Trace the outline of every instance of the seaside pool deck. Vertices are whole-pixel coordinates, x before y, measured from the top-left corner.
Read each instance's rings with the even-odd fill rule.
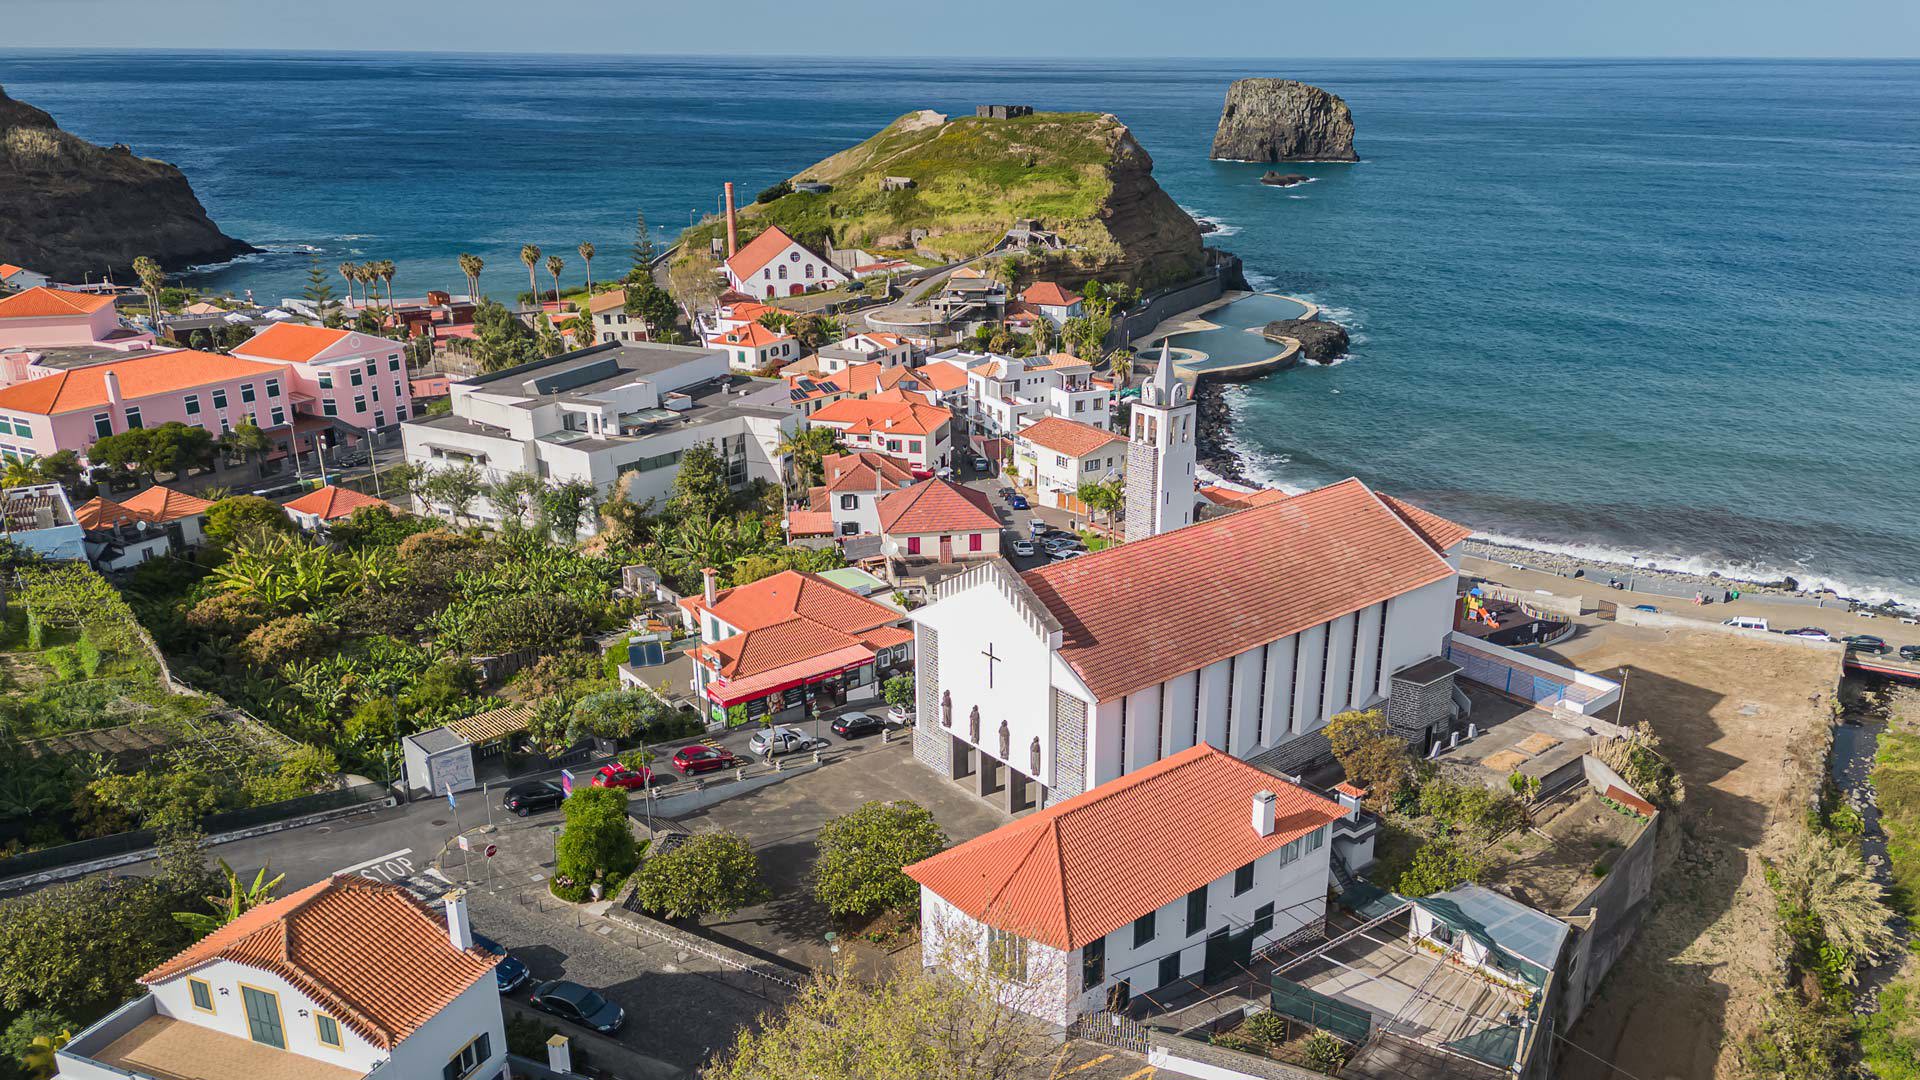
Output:
[[[1274,293],[1231,293],[1222,300],[1163,324],[1137,346],[1143,354],[1165,340],[1172,350],[1175,365],[1181,374],[1194,379],[1236,381],[1253,378],[1292,366],[1298,359],[1299,345],[1280,345],[1266,339],[1261,332],[1266,324],[1276,320],[1317,318],[1319,308],[1305,301]]]

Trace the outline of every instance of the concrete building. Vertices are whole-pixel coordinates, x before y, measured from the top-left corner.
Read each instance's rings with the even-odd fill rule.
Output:
[[[816,371],[822,375],[833,375],[851,366],[871,363],[886,367],[905,366],[913,359],[913,345],[900,335],[886,332],[870,332],[854,334],[819,349],[816,355]]]
[[[1100,483],[1124,477],[1128,453],[1127,439],[1103,428],[1050,415],[1020,430],[1014,440],[1014,464],[1021,481],[1031,484],[1041,505],[1083,514],[1090,513],[1078,498],[1078,489],[1085,483]]]
[[[824,256],[801,244],[776,226],[770,226],[726,260],[725,269],[730,287],[746,295],[768,298],[801,294],[816,288],[830,288],[848,282],[848,275]]]
[[[1316,937],[1326,917],[1330,825],[1344,814],[1341,806],[1209,746],[1198,745],[905,868],[921,886],[924,965],[943,968],[985,963],[1004,1004],[1064,1029],[1083,1014],[1124,1010],[1133,995],[1245,962],[1253,952],[1285,941]],[[1019,756],[1021,749],[1001,725],[1002,747]]]
[[[48,286],[51,282],[47,276],[15,264],[0,263],[0,289],[20,291]]]
[[[0,389],[0,453],[30,458],[70,449],[84,454],[98,438],[136,428],[149,428],[176,421],[207,429],[217,436],[245,422],[267,429],[291,425],[293,376],[289,365],[189,350],[143,353],[124,359],[70,368],[48,369],[27,380]]]
[[[822,460],[823,483],[810,490],[809,511],[829,514],[832,536],[840,537],[881,533],[879,503],[891,493],[910,487],[914,482],[911,467],[903,460],[871,451],[825,455]]]
[[[643,318],[625,312],[626,293],[623,287],[593,295],[588,302],[588,313],[593,323],[594,339],[597,343],[642,341],[650,339],[649,328]]]
[[[214,505],[210,501],[156,484],[131,497],[117,501],[97,496],[73,511],[76,521],[85,531],[86,557],[101,571],[126,570],[148,560],[199,547],[204,539],[207,511]]]
[[[1053,282],[1036,282],[1020,294],[1019,301],[1024,308],[1048,320],[1056,328],[1063,326],[1070,319],[1085,315],[1084,299],[1079,295]]]
[[[401,428],[407,461],[428,470],[471,465],[490,483],[519,471],[553,482],[588,480],[604,497],[620,486],[635,502],[668,497],[680,455],[692,445],[712,445],[727,463],[729,482],[738,489],[756,480],[779,481],[783,472],[778,446],[798,424],[781,383],[733,376],[724,353],[689,345],[605,343],[497,372],[467,378],[450,385],[451,414],[411,420]],[[468,511],[486,521],[500,521],[499,511],[481,498]]]
[[[769,373],[786,363],[798,359],[802,351],[799,341],[790,335],[770,329],[758,323],[748,323],[724,331],[707,338],[708,345],[725,353],[733,370],[746,374]]]
[[[842,442],[850,448],[876,451],[905,460],[918,476],[930,475],[951,464],[953,416],[947,409],[929,403],[918,394],[896,389],[879,392],[867,398],[843,398],[813,412],[806,420],[811,425],[836,430]]]
[[[422,1077],[493,1080],[507,1075],[505,1023],[493,968],[499,958],[475,947],[463,893],[448,894],[444,921],[397,886],[357,876],[338,876],[316,883],[235,919],[139,979],[148,992],[78,1034],[56,1054],[58,1080],[415,1080]]]
[[[916,563],[955,564],[999,557],[1001,527],[985,492],[935,477],[882,497],[878,505],[879,530],[882,537],[882,552],[891,563],[910,574]]]
[[[1168,346],[1163,343],[1155,373],[1145,382],[1131,410],[1126,495],[1126,539],[1131,542],[1182,528],[1196,521],[1197,409],[1189,387],[1175,375]]]
[[[43,284],[0,298],[0,351],[95,346],[125,351],[153,346],[154,334],[121,318],[112,295],[76,292],[51,288]]]
[[[48,559],[61,560],[78,560],[86,558],[85,539],[86,531],[76,520],[75,511],[60,484],[41,484],[16,487],[0,492],[0,525],[5,526],[4,540]]]
[[[286,365],[292,374],[291,395],[295,413],[325,421],[336,421],[358,432],[377,431],[405,421],[414,413],[404,342],[321,326],[278,322],[231,350],[231,356]]]
[[[296,526],[309,533],[324,534],[331,523],[351,517],[358,510],[371,507],[391,512],[395,509],[382,499],[358,491],[329,484],[312,491],[283,505],[282,509]]]
[[[1020,358],[992,355],[967,367],[967,415],[977,435],[999,438],[1009,437],[1041,417],[1054,416],[1101,428],[1109,427],[1112,393],[1109,388],[1092,380],[1092,364],[1065,353],[1055,353],[1043,358]]]

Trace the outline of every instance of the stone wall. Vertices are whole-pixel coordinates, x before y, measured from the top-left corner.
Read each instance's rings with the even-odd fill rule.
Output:
[[[1211,265],[1202,279],[1152,295],[1141,307],[1122,318],[1116,319],[1104,343],[1109,349],[1123,346],[1150,332],[1163,320],[1216,300],[1228,289],[1228,278],[1224,267]],[[1232,265],[1237,273],[1238,264],[1236,259]]]
[[[939,669],[938,632],[930,626],[915,624],[916,691],[916,720],[913,731],[913,748],[915,757],[943,778],[951,775],[952,740],[949,733],[941,727],[937,673]]]
[[[1159,455],[1155,447],[1142,442],[1129,442],[1127,454],[1127,473],[1125,481],[1125,508],[1126,540],[1130,542],[1146,538],[1151,535],[1160,488],[1158,471]]]
[[[1313,765],[1332,760],[1332,752],[1324,728],[1287,740],[1249,759],[1254,765],[1288,774],[1297,775]]]
[[[1454,675],[1450,674],[1423,685],[1397,675],[1393,677],[1387,712],[1388,726],[1417,748],[1425,741],[1424,736],[1430,731],[1437,741],[1443,740],[1451,724]]]
[[[1053,730],[1052,735],[1054,784],[1047,791],[1049,804],[1076,796],[1084,791],[1087,768],[1088,721],[1086,704],[1074,696],[1055,689],[1052,695]]]

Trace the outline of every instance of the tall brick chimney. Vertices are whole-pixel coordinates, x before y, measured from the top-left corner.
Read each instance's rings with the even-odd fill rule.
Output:
[[[737,237],[734,194],[733,183],[729,181],[724,183],[727,248],[727,256],[729,260],[736,254]]]

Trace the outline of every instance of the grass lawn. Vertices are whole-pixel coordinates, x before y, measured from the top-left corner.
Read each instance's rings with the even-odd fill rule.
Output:
[[[1878,794],[1881,824],[1887,835],[1890,869],[1894,883],[1891,902],[1911,920],[1916,914],[1916,898],[1920,898],[1920,696],[1902,694],[1895,699],[1886,731],[1880,735],[1872,779]],[[1920,1077],[1920,976],[1910,958],[1906,972],[1882,991],[1879,1012],[1855,1021],[1862,1059],[1869,1073],[1884,1080],[1913,1080]]]

